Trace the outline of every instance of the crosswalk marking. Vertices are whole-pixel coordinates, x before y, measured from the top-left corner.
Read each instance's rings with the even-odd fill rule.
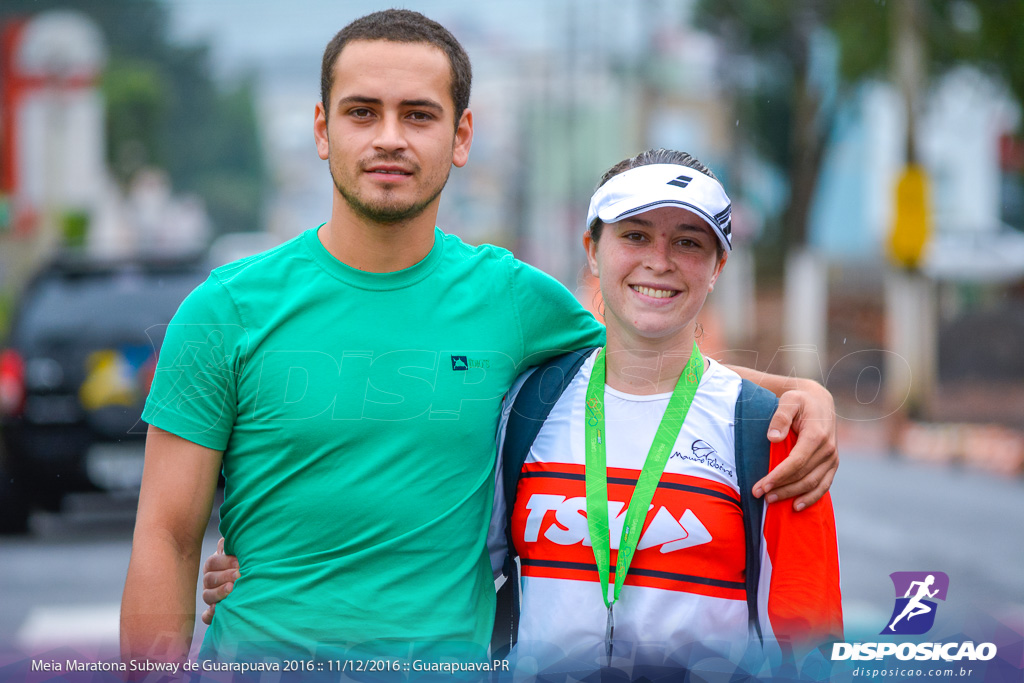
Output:
[[[119,640],[119,620],[120,604],[116,603],[109,603],[68,606],[39,606],[32,608],[15,636],[16,645],[26,650],[33,650],[50,646],[100,645],[117,644]]]

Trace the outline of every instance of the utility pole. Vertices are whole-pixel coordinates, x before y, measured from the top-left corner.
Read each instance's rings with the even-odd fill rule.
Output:
[[[783,234],[788,234],[788,252],[785,257],[783,316],[783,356],[788,366],[778,371],[824,382],[828,348],[829,265],[826,257],[809,242],[809,211],[805,209],[786,213]],[[820,104],[810,82],[813,54],[811,48],[812,37],[819,26],[820,19],[813,3],[806,3],[795,16],[795,50],[802,56],[797,60],[798,71],[795,75],[798,95],[793,112],[794,120],[790,149],[794,160],[790,178],[791,206],[803,206],[805,202],[797,201],[796,197],[807,196],[812,192],[813,178],[809,177],[809,160],[815,153],[816,143],[812,134]]]
[[[889,405],[911,415],[919,413],[936,385],[936,347],[937,321],[935,284],[918,269],[930,231],[930,217],[927,174],[918,157],[918,126],[919,110],[926,79],[926,59],[923,35],[926,11],[920,0],[902,0],[894,6],[895,15],[891,38],[894,78],[903,98],[907,115],[906,165],[896,187],[894,220],[888,243],[888,250],[894,265],[886,277],[887,347],[892,353],[886,354],[885,379],[885,396]]]

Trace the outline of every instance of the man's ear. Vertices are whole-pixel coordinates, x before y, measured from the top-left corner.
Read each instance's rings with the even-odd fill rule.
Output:
[[[456,130],[453,151],[453,165],[460,168],[464,166],[468,161],[471,146],[473,137],[473,116],[471,110],[467,108],[462,114]]]
[[[314,126],[314,134],[318,155],[323,160],[329,159],[329,141],[327,123],[327,113],[323,106],[322,102],[317,102],[315,109]]]

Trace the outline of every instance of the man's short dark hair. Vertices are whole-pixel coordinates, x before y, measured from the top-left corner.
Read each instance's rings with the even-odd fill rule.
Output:
[[[381,40],[408,43],[425,43],[441,49],[448,58],[451,69],[451,94],[455,109],[455,123],[457,127],[462,114],[468,106],[470,96],[472,76],[470,60],[465,50],[454,36],[440,24],[415,11],[400,9],[388,9],[370,14],[355,20],[338,32],[326,46],[323,57],[321,75],[321,95],[326,117],[330,111],[329,98],[334,79],[334,66],[342,50],[348,42],[361,40],[368,41]]]

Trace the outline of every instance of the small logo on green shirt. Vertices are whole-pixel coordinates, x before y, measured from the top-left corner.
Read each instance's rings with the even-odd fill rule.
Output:
[[[451,355],[452,369],[454,371],[467,371],[471,368],[478,368],[485,369],[489,368],[490,364],[489,360],[470,359],[466,356],[456,355]]]

